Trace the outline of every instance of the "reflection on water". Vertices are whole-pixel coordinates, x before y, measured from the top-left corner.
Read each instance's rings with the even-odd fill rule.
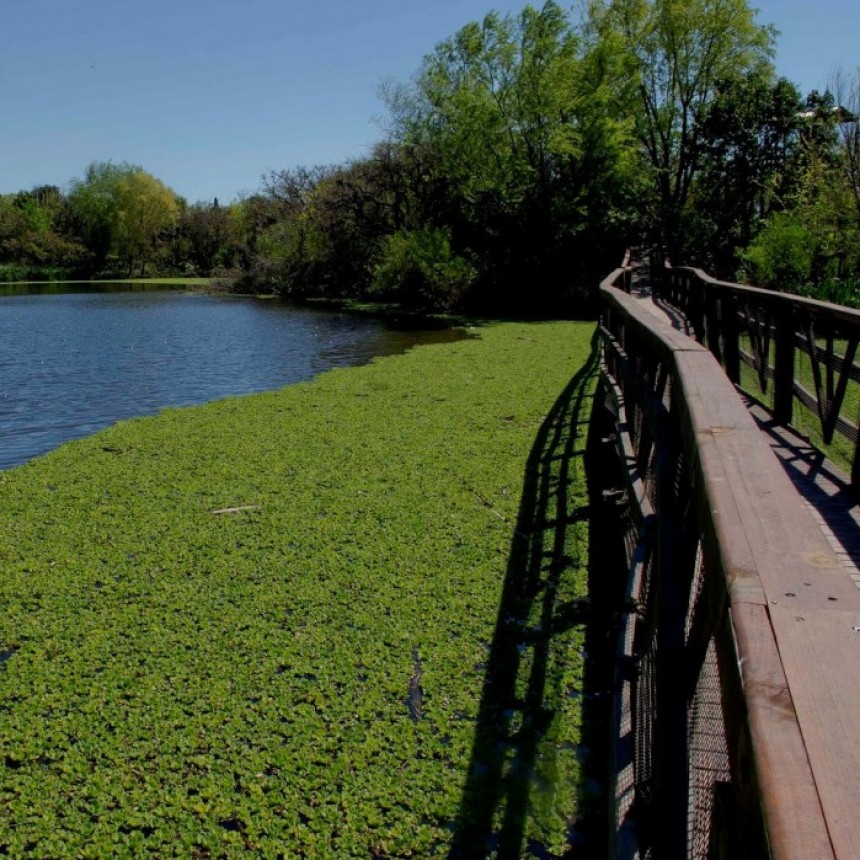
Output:
[[[334,367],[362,364],[377,356],[401,352],[416,344],[456,340],[464,336],[461,330],[399,329],[377,319],[291,306],[279,301],[189,294],[177,291],[152,289],[0,296],[0,469],[17,465],[68,440],[78,438],[124,418],[154,413],[163,407],[194,404],[233,395],[277,388]]]

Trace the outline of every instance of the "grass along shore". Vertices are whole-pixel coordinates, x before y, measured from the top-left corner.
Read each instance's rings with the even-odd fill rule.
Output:
[[[284,389],[128,421],[0,475],[0,852],[17,857],[417,857],[476,857],[517,843],[524,857],[565,851],[582,791],[580,735],[583,627],[574,611],[586,590],[587,524],[579,512],[587,503],[583,454],[592,372],[588,362],[594,325],[575,323],[507,323],[482,326],[473,340],[426,347]]]
[[[49,280],[0,281],[4,286],[36,286],[69,284],[82,285],[104,286],[112,284],[134,284],[158,286],[181,286],[186,285],[198,287],[206,287],[215,284],[218,278],[175,276],[173,277],[144,277],[89,279],[80,280],[60,278]]]

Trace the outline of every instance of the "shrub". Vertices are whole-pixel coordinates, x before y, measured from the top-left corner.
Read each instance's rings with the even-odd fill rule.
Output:
[[[399,301],[422,310],[447,310],[459,303],[475,279],[475,270],[468,261],[452,252],[449,235],[446,231],[433,228],[424,228],[414,231],[401,231],[387,237],[380,259],[374,269],[370,291],[388,300]]]
[[[806,282],[810,279],[816,251],[816,241],[811,231],[791,213],[778,213],[771,218],[753,242],[741,256],[748,267],[750,280],[755,284],[782,289],[787,289]]]
[[[798,292],[802,295],[828,302],[860,309],[860,277],[850,277],[842,279],[829,277],[816,284],[807,284],[799,288]]]

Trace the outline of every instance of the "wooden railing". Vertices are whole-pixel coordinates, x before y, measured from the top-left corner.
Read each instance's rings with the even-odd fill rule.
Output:
[[[608,427],[602,445],[613,457],[620,484],[612,493],[627,559],[616,678],[612,857],[683,858],[770,858],[792,860],[857,857],[860,852],[860,820],[855,809],[860,789],[860,595],[758,430],[733,385],[709,351],[621,289],[631,280],[627,267],[614,271],[601,285],[601,376],[594,421]]]
[[[652,265],[651,280],[656,295],[683,314],[695,338],[712,352],[733,382],[771,408],[776,423],[796,426],[827,447],[839,436],[844,442],[834,458],[850,468],[853,487],[860,487],[860,434],[857,427],[860,414],[860,367],[855,362],[860,334],[860,311],[791,294],[715,280],[699,269],[662,265]]]

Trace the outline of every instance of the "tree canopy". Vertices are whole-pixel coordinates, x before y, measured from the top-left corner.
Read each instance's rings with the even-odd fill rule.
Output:
[[[591,5],[594,30],[611,51],[619,53],[624,74],[618,82],[618,102],[635,117],[634,127],[654,188],[652,215],[660,231],[660,240],[670,251],[678,250],[682,215],[700,164],[698,137],[721,82],[769,73],[774,30],[756,22],[755,12],[745,0],[616,0]]]
[[[492,12],[443,40],[421,63],[412,81],[383,86],[387,114],[381,138],[365,156],[342,164],[272,170],[258,191],[226,206],[208,202],[189,205],[144,168],[123,162],[94,162],[65,191],[48,185],[0,197],[0,277],[157,273],[224,275],[243,289],[268,290],[295,297],[367,297],[423,310],[459,308],[503,313],[587,313],[597,280],[631,243],[661,249],[678,261],[704,265],[723,277],[749,277],[774,286],[817,284],[828,278],[860,278],[860,75],[841,74],[831,90],[802,98],[791,82],[777,78],[771,61],[774,35],[745,0],[592,0],[574,16],[552,0],[510,16]]]
[[[422,207],[433,226],[450,228],[455,251],[475,263],[479,274],[478,282],[496,303],[517,305],[526,289],[533,303],[570,291],[573,272],[590,257],[584,252],[585,237],[594,253],[595,224],[608,228],[609,214],[618,209],[626,152],[622,124],[611,116],[599,81],[588,80],[592,70],[585,60],[579,38],[560,6],[550,0],[540,10],[527,6],[518,16],[487,15],[482,21],[467,25],[426,58],[413,86],[388,92],[395,141],[404,151],[428,164],[429,181],[418,191],[436,204]],[[606,228],[599,237],[608,246],[616,239]]]
[[[114,254],[124,263],[130,275],[136,264],[140,265],[142,274],[148,261],[158,248],[159,240],[163,233],[176,225],[179,213],[179,203],[174,192],[140,167],[126,163],[94,162],[88,166],[83,179],[73,180],[69,197],[79,221],[82,241],[92,255],[95,269],[102,267],[109,255]]]

